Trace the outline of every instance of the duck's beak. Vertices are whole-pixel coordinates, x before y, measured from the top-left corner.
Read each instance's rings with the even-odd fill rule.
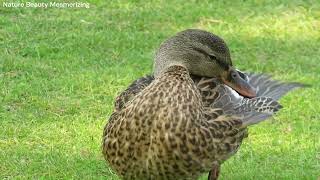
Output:
[[[246,79],[241,77],[238,71],[232,68],[230,68],[222,77],[222,81],[227,85],[236,91],[243,96],[251,98],[256,97],[256,90],[250,85]]]

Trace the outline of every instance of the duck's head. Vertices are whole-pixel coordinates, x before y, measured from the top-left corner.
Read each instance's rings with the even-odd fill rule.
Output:
[[[209,32],[195,29],[189,29],[179,33],[162,43],[156,54],[154,65],[154,73],[155,77],[161,75],[168,67],[176,65],[185,66],[191,74],[199,76],[212,77],[220,78],[224,83],[242,95],[248,97],[256,97],[255,89],[245,80],[242,73],[233,68],[229,50],[225,42],[219,37]]]

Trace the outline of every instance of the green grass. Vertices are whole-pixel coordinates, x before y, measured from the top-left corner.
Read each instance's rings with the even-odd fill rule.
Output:
[[[167,2],[161,0],[153,1],[113,1],[109,2],[90,0],[91,9],[16,9],[0,8],[0,179],[117,179],[115,174],[108,168],[101,154],[100,147],[102,130],[112,110],[114,97],[129,85],[133,80],[151,72],[154,52],[161,42],[178,31],[190,28],[201,28],[215,33],[224,38],[230,47],[234,63],[239,69],[272,74],[276,79],[301,82],[311,84],[312,88],[294,91],[280,101],[285,108],[274,118],[250,129],[250,135],[237,154],[223,165],[220,179],[294,179],[298,180],[307,179],[314,180],[320,178],[320,64],[320,3],[316,0],[304,1],[300,0],[274,1],[255,0],[239,1],[183,1],[175,0]],[[207,179],[205,174],[202,179]]]

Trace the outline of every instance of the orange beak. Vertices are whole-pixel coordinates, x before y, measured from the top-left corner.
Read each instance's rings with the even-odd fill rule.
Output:
[[[256,97],[256,90],[244,79],[240,76],[239,72],[235,70],[232,68],[231,67],[224,77],[222,77],[222,81],[227,85],[236,91],[243,96],[250,98]]]

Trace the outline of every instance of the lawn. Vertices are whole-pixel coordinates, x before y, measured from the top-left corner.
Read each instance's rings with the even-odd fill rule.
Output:
[[[255,0],[237,1],[185,1],[175,0],[166,2],[162,0],[146,1],[101,1],[89,0],[90,8],[75,9],[5,8],[0,3],[0,179],[118,179],[107,165],[102,156],[100,146],[103,127],[112,111],[114,98],[134,80],[152,72],[152,59],[156,49],[162,41],[179,31],[189,28],[201,28],[219,35],[225,39],[231,51],[234,64],[241,70],[272,74],[277,79],[285,81],[295,81],[310,84],[311,88],[294,91],[283,98],[280,103],[285,107],[275,117],[250,129],[250,134],[237,154],[222,166],[221,180],[236,179],[278,179],[299,180],[306,179],[315,180],[320,178],[320,24],[320,3],[316,0],[304,1],[300,0],[274,1]],[[205,174],[201,180],[207,179]]]

